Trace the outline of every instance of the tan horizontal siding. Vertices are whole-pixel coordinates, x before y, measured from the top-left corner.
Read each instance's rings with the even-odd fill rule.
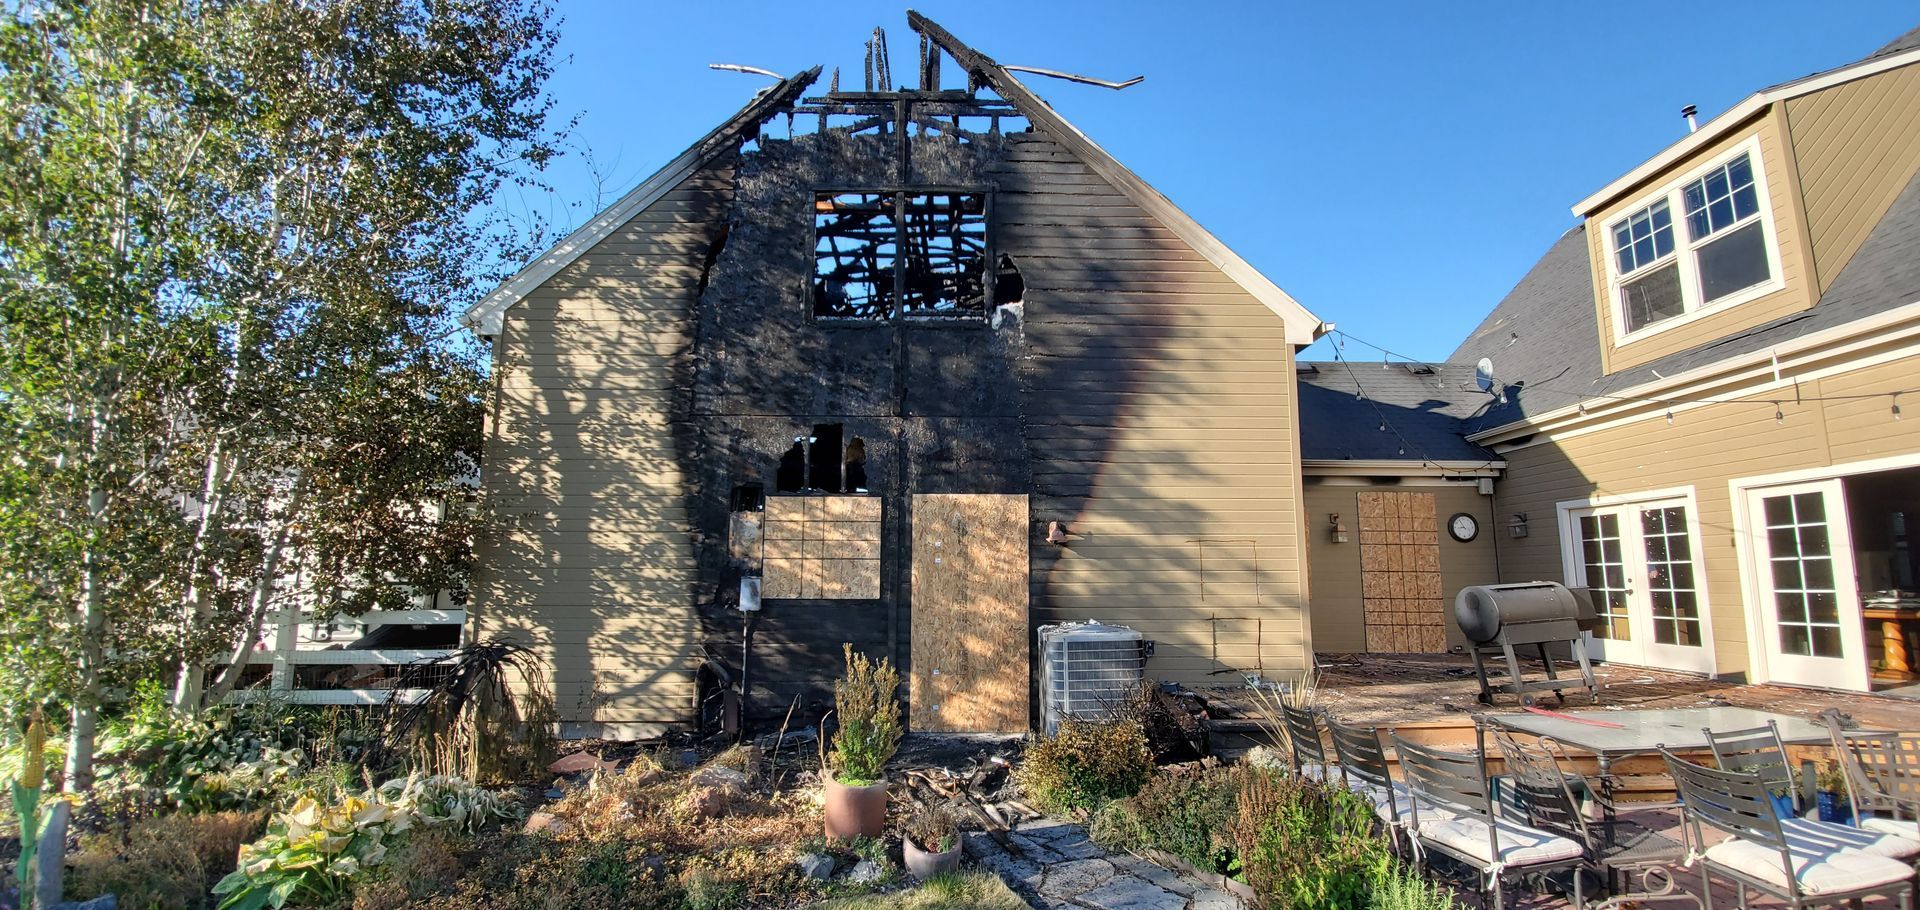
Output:
[[[1794,151],[1800,164],[1802,191],[1821,292],[1827,289],[1920,166],[1920,66],[1908,66],[1848,82],[1788,101],[1785,106]]]
[[[1434,493],[1448,646],[1464,645],[1464,640],[1451,616],[1451,606],[1461,587],[1501,581],[1495,567],[1496,534],[1504,532],[1490,512],[1490,500],[1478,493],[1475,484],[1453,483],[1443,486],[1314,484],[1310,479],[1305,491],[1306,518],[1312,598],[1311,611],[1313,642],[1317,652],[1359,652],[1367,650],[1365,613],[1362,600],[1358,493],[1368,490]],[[1480,524],[1480,533],[1473,542],[1457,542],[1446,530],[1446,523],[1458,512],[1471,514]],[[1348,542],[1335,544],[1331,539],[1327,517],[1337,512],[1348,531]]]
[[[693,604],[698,581],[670,418],[683,397],[684,359],[691,343],[693,301],[710,246],[722,225],[731,196],[730,172],[715,168],[695,175],[632,219],[508,311],[495,349],[498,396],[488,447],[485,487],[497,520],[482,546],[473,619],[480,638],[508,637],[527,642],[546,659],[563,721],[621,724],[684,724],[694,717],[693,669],[701,658]]]
[[[1731,480],[1849,463],[1920,450],[1920,420],[1892,420],[1889,398],[1795,404],[1789,394],[1781,405],[1786,418],[1783,426],[1773,420],[1773,395],[1679,411],[1672,426],[1658,418],[1538,444],[1504,453],[1509,466],[1497,489],[1500,515],[1528,514],[1529,537],[1517,540],[1497,534],[1504,580],[1564,579],[1556,503],[1685,487],[1693,488],[1704,538],[1700,543],[1719,673],[1747,672],[1748,623],[1732,533]],[[1913,386],[1920,359],[1909,358],[1800,384],[1803,396],[1878,395]]]
[[[1036,623],[1093,618],[1130,625],[1158,642],[1150,674],[1197,683],[1218,683],[1222,668],[1297,673],[1307,662],[1304,561],[1301,550],[1292,353],[1279,318],[1078,161],[1039,135],[1010,138],[1010,159],[998,177],[994,211],[999,246],[1013,257],[1027,289],[1024,321],[1030,357],[1027,433],[1033,456],[1033,517],[1037,523],[1061,519],[1076,537],[1066,548],[1036,547],[1032,557],[1033,613]]]

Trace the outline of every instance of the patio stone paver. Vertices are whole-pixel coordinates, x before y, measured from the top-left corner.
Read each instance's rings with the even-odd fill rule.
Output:
[[[1008,836],[1018,852],[1009,852],[985,833],[971,832],[964,837],[965,852],[982,868],[993,871],[1034,907],[1044,910],[1243,910],[1244,905],[1232,895],[1138,857],[1122,854],[1111,854],[1090,841],[1085,826],[1045,819],[1020,825]]]

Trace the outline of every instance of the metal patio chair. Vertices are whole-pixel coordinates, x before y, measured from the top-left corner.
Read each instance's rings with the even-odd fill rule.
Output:
[[[1283,705],[1282,711],[1295,773],[1310,780],[1323,781],[1330,779],[1330,770],[1321,733],[1321,722],[1318,714],[1313,709]]]
[[[1610,822],[1590,821],[1564,768],[1570,764],[1553,740],[1543,737],[1530,747],[1520,743],[1507,731],[1493,727],[1492,735],[1504,762],[1506,802],[1528,825],[1579,842],[1585,849],[1587,865],[1604,883],[1608,898],[1595,906],[1597,910],[1651,900],[1687,900],[1701,907],[1700,899],[1679,889],[1673,870],[1687,863],[1686,846],[1627,816],[1615,815]],[[1598,799],[1590,784],[1584,784],[1591,798]]]
[[[1442,855],[1474,870],[1484,903],[1489,888],[1495,909],[1504,908],[1505,880],[1510,876],[1577,869],[1586,863],[1586,850],[1580,842],[1512,819],[1496,808],[1486,772],[1484,746],[1472,753],[1443,752],[1412,743],[1394,733],[1391,738],[1411,796],[1408,831],[1429,866],[1432,854]],[[1583,875],[1572,874],[1574,907],[1585,906]]]
[[[1889,851],[1899,850],[1899,838],[1817,821],[1781,818],[1768,794],[1773,784],[1759,773],[1712,769],[1684,760],[1664,747],[1660,749],[1683,803],[1683,817],[1691,844],[1706,844],[1704,828],[1711,827],[1731,837],[1699,852],[1705,905],[1712,907],[1711,877],[1716,874],[1737,884],[1740,907],[1747,908],[1747,890],[1752,888],[1787,902],[1791,909],[1853,901],[1872,895],[1896,899],[1901,910],[1913,910],[1913,866]]]
[[[1717,767],[1724,771],[1758,775],[1772,793],[1786,792],[1797,814],[1802,806],[1797,780],[1775,722],[1770,720],[1765,726],[1720,733],[1703,728],[1706,739],[1715,757]]]
[[[1406,785],[1392,780],[1390,765],[1377,728],[1343,724],[1326,714],[1324,721],[1334,748],[1337,764],[1348,788],[1371,801],[1376,815],[1384,824],[1395,847],[1399,848],[1402,833],[1408,824],[1411,810],[1411,797]]]
[[[1839,710],[1830,708],[1821,715],[1831,734],[1836,760],[1840,763],[1847,781],[1850,802],[1858,825],[1864,829],[1920,839],[1920,735],[1883,732],[1848,731],[1842,728]]]

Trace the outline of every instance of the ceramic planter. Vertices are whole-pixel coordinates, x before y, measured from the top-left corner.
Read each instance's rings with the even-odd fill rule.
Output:
[[[861,836],[879,838],[884,831],[888,798],[888,783],[883,780],[869,785],[856,787],[842,784],[829,773],[825,783],[824,832],[829,838],[845,839]]]
[[[956,833],[954,848],[943,852],[931,853],[920,849],[911,838],[903,838],[903,857],[906,868],[915,878],[925,880],[937,875],[952,873],[958,870],[962,851],[960,842]]]

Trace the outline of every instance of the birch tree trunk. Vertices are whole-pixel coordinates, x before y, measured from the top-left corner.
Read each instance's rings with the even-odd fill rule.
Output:
[[[307,492],[307,478],[303,475],[296,478],[282,519],[274,531],[249,595],[247,627],[235,644],[227,666],[206,693],[205,704],[219,704],[233,691],[245,669],[248,656],[269,610],[273,606],[280,568],[290,544],[291,533]]]

